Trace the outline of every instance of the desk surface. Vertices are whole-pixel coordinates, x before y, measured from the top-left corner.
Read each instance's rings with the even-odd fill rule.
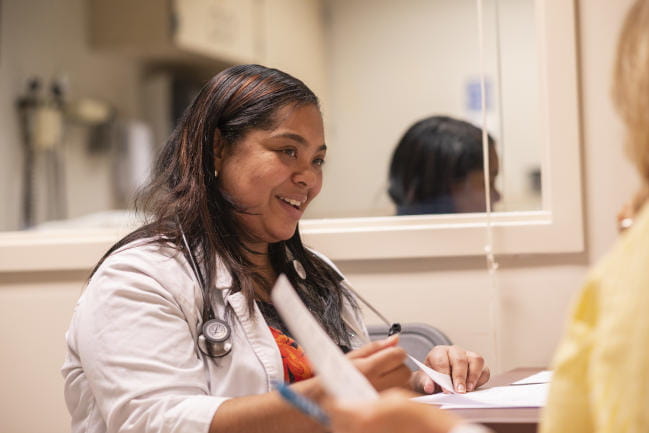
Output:
[[[451,410],[456,414],[469,421],[486,425],[498,433],[515,432],[535,432],[540,415],[540,408],[496,408],[490,409],[481,408],[479,409],[457,409]],[[507,385],[513,382],[543,370],[544,368],[528,367],[530,368],[518,368],[492,377],[488,383],[489,387]]]

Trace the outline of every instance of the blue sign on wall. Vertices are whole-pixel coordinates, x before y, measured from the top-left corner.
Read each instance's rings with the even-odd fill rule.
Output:
[[[466,93],[466,109],[469,111],[482,111],[481,100],[481,83],[479,78],[467,80],[465,91]],[[490,78],[485,78],[486,108],[487,112],[491,110],[491,98],[492,88]]]

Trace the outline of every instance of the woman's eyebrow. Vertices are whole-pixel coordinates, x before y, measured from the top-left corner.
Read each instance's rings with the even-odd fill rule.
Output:
[[[304,137],[301,136],[301,135],[289,132],[284,132],[272,136],[272,138],[276,138],[278,137],[291,139],[291,140],[295,141],[304,146],[307,146],[308,144]],[[325,151],[328,149],[327,148],[326,144],[322,144],[318,149],[318,151]]]

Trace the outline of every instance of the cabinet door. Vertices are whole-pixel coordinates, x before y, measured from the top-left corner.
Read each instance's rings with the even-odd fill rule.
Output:
[[[255,0],[174,0],[174,12],[176,23],[176,28],[173,36],[174,44],[183,49],[234,63],[251,63],[257,59],[256,46],[257,33]]]

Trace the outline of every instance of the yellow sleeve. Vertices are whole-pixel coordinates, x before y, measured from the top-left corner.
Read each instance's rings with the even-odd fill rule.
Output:
[[[607,259],[594,270],[581,292],[554,360],[554,374],[546,408],[543,412],[540,433],[632,433],[649,432],[649,211],[646,211],[628,235],[621,239]]]
[[[542,413],[542,419],[539,431],[543,433],[592,433],[592,426],[588,384],[588,371],[590,354],[594,337],[594,329],[597,318],[596,308],[597,302],[596,296],[597,292],[595,284],[589,282],[583,287],[570,318],[563,338],[555,355],[553,366],[554,373],[547,404]]]
[[[601,279],[599,313],[593,346],[589,361],[589,383],[594,433],[632,433],[649,432],[649,243],[636,240],[618,251]]]

